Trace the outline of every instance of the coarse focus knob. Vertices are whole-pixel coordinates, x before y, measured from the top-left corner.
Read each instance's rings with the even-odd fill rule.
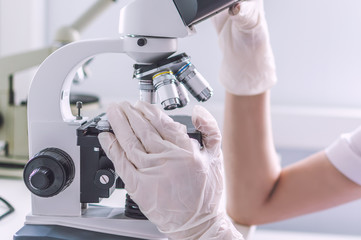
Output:
[[[73,161],[69,155],[65,152],[59,149],[55,148],[48,148],[41,151],[32,158],[26,165],[24,171],[24,180],[27,187],[32,193],[38,196],[43,197],[50,197],[56,195],[65,189],[70,185],[74,178],[75,172],[75,167]]]

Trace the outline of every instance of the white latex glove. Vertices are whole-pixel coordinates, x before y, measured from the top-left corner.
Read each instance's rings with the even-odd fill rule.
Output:
[[[106,114],[115,134],[103,133],[99,135],[100,142],[107,155],[114,163],[117,172],[125,183],[125,187],[128,193],[137,204],[145,216],[158,227],[158,229],[171,239],[243,239],[226,216],[219,206],[223,188],[221,140],[221,135],[214,118],[203,108],[199,106],[194,108],[192,120],[196,128],[202,132],[204,147],[201,151],[198,141],[188,138],[186,126],[175,122],[158,108],[147,103],[140,102],[134,107],[127,102],[111,106]]]
[[[354,132],[346,134],[341,135],[341,137],[330,146],[326,150],[326,154],[331,163],[342,173],[348,178],[361,186],[361,126],[354,131]]]
[[[277,81],[274,58],[270,43],[268,29],[264,12],[263,0],[247,0],[240,3],[229,9],[229,11],[224,11],[213,18],[214,24],[219,37],[219,44],[223,54],[223,58],[220,71],[220,80],[228,92],[237,95],[254,95],[262,93],[272,87]]]

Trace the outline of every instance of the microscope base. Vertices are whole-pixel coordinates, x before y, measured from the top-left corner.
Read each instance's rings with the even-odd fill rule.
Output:
[[[73,233],[73,229],[82,232],[88,232],[108,235],[118,237],[122,236],[123,238],[118,239],[137,239],[160,240],[168,240],[162,233],[161,234],[154,224],[147,220],[139,220],[126,217],[124,213],[124,208],[115,208],[107,206],[97,205],[89,205],[88,207],[81,216],[53,216],[29,215],[26,217],[25,226],[43,226],[41,227],[50,226],[58,226],[67,229],[68,232]],[[107,238],[89,238],[92,239],[109,239]],[[79,239],[77,238],[63,238],[66,239]],[[43,231],[39,232],[43,234]]]
[[[73,240],[96,239],[119,240],[142,240],[139,238],[134,238],[130,237],[120,236],[90,231],[67,227],[62,226],[50,225],[24,225],[24,227],[19,230],[14,236],[13,240]]]

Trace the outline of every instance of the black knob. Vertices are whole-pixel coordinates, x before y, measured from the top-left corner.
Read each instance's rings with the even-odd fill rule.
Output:
[[[34,189],[43,190],[47,189],[50,185],[51,186],[54,181],[54,176],[53,172],[49,169],[44,167],[40,167],[33,170],[29,177],[29,181],[31,185]]]
[[[78,111],[77,113],[76,120],[81,120],[82,118],[81,114],[81,110],[83,106],[83,103],[81,101],[77,101],[76,103],[77,111]]]
[[[142,46],[141,47],[146,45],[147,43],[147,39],[145,38],[141,38],[137,40],[137,41],[138,46]]]
[[[70,156],[65,152],[59,149],[55,148],[48,148],[41,151],[32,158],[26,165],[24,171],[24,180],[27,187],[31,192],[38,196],[43,197],[50,197],[56,195],[68,187],[72,182],[74,178],[75,172],[75,167],[73,162]]]
[[[114,184],[116,179],[115,178],[115,172],[111,169],[101,169],[96,172],[94,181],[95,185],[102,189],[107,189],[111,188]]]

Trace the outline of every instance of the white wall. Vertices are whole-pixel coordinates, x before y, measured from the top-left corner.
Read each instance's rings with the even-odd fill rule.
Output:
[[[44,0],[0,0],[0,56],[2,56],[17,53],[42,46],[45,41],[45,11]]]
[[[361,107],[361,95],[359,89],[361,89],[361,30],[360,26],[361,20],[361,2],[357,0],[338,1],[334,0],[320,0],[316,1],[308,0],[303,1],[289,0],[265,1],[273,48],[275,52],[278,68],[279,84],[273,89],[273,103],[278,104],[320,106]]]
[[[46,23],[45,18],[45,0],[0,0],[0,57],[19,53],[38,48],[45,44],[45,27]],[[34,68],[17,74],[16,73],[14,82],[16,103],[18,103],[26,98],[29,85],[35,71]]]

